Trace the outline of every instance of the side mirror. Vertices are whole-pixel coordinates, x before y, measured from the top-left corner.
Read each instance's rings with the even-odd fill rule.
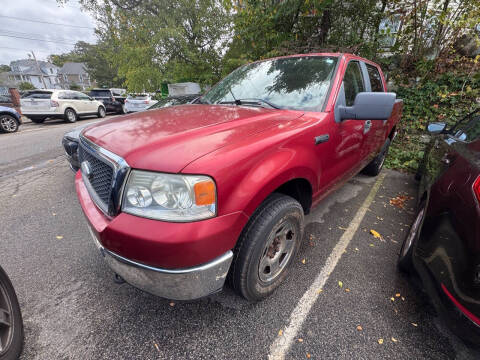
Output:
[[[429,133],[434,134],[441,134],[446,128],[446,123],[440,122],[435,122],[428,124],[428,125],[427,129]]]
[[[339,106],[340,118],[342,120],[346,119],[363,120],[385,120],[390,117],[396,100],[396,94],[391,92],[361,92],[356,95],[353,106]]]

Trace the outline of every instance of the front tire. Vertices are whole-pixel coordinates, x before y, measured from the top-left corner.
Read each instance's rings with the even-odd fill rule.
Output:
[[[287,276],[288,269],[294,259],[302,240],[304,215],[302,206],[294,199],[288,196],[275,193],[268,197],[255,212],[242,232],[234,250],[234,259],[229,275],[229,280],[235,291],[246,299],[253,302],[262,300],[272,294]]]
[[[67,108],[64,113],[64,119],[66,122],[73,123],[77,121],[78,120],[78,116],[76,112],[71,108]]]
[[[379,154],[364,168],[362,172],[367,175],[372,176],[377,176],[381,171],[383,167],[386,157],[387,156],[390,144],[390,140],[388,137],[382,148]]]
[[[11,360],[18,359],[21,353],[23,346],[24,333],[23,324],[19,303],[12,285],[4,270],[0,266],[0,349],[0,360]]]
[[[416,217],[413,223],[410,228],[409,232],[403,242],[400,252],[397,264],[399,269],[403,272],[409,274],[414,272],[413,259],[413,253],[414,245],[418,239],[422,228],[425,217],[426,210],[427,208],[426,201],[422,201],[418,209]]]
[[[106,115],[106,111],[104,107],[103,106],[99,106],[98,108],[97,115],[98,118],[104,118]]]
[[[19,127],[19,123],[18,123],[16,118],[13,116],[7,114],[3,114],[1,115],[0,116],[0,131],[2,132],[9,133],[13,133],[17,131]]]

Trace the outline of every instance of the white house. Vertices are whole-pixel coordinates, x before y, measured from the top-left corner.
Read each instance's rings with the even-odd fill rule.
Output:
[[[42,89],[45,88],[51,89],[58,88],[62,88],[57,78],[59,68],[54,64],[44,61],[38,61],[38,66],[34,59],[24,59],[10,62],[11,71],[7,73],[8,80],[17,85],[22,82],[29,82],[36,88]],[[43,81],[41,80],[43,75]]]

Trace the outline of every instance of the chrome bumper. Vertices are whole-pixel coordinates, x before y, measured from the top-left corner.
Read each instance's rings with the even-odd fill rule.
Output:
[[[123,278],[127,283],[144,291],[160,297],[175,300],[191,300],[200,298],[216,292],[222,289],[232,261],[233,255],[232,251],[229,251],[208,263],[191,268],[177,269],[172,270],[156,268],[127,259],[114,253],[103,247],[95,235],[93,231],[89,228],[90,233],[97,247],[112,270]]]

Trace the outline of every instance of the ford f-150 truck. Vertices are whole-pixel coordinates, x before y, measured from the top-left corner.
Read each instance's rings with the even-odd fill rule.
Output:
[[[123,116],[87,127],[80,136],[79,153],[81,168],[76,175],[76,191],[95,243],[118,279],[153,294],[170,299],[183,300],[199,298],[221,290],[227,280],[237,293],[251,301],[258,301],[271,294],[285,278],[302,239],[305,214],[323,198],[362,170],[369,175],[377,175],[382,168],[390,142],[394,139],[403,104],[394,93],[387,92],[384,78],[379,65],[351,54],[320,53],[276,58],[247,64],[234,71],[194,103]]]

